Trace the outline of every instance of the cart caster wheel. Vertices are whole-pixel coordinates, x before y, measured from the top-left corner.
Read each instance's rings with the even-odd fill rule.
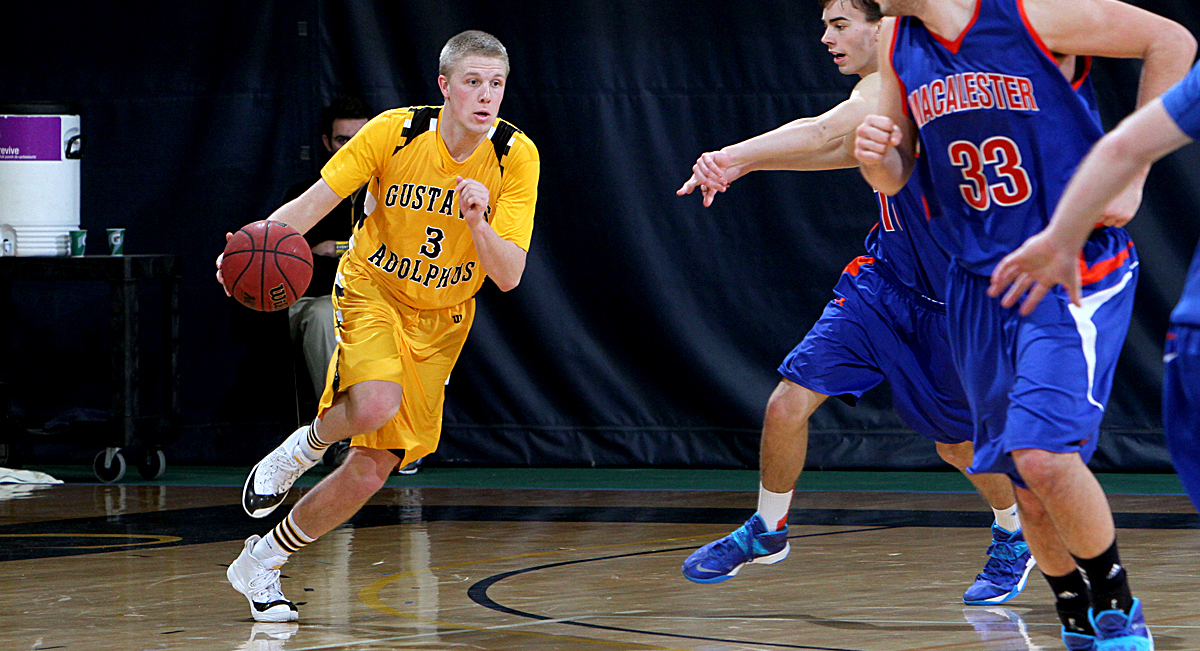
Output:
[[[114,452],[108,466],[105,465],[106,460],[107,450],[98,453],[93,462],[93,468],[95,476],[103,483],[114,483],[120,481],[124,476],[126,472],[126,462],[123,456],[119,450]]]
[[[165,453],[160,449],[153,448],[145,450],[138,465],[138,470],[141,477],[147,480],[152,480],[160,478],[165,472],[166,464]]]

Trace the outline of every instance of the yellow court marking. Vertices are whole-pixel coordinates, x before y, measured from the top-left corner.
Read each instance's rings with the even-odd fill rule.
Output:
[[[141,542],[118,543],[99,545],[77,546],[60,546],[50,547],[54,549],[96,549],[140,546],[165,543],[171,543],[181,541],[182,537],[162,535],[113,534],[95,533],[32,533],[30,534],[0,534],[0,538],[113,538],[130,539],[145,538],[152,539]]]
[[[575,552],[634,546],[659,544],[693,539],[697,536],[689,536],[655,540],[583,547],[527,553],[510,556],[462,562],[410,571],[380,579],[364,587],[358,594],[360,602],[377,611],[417,621],[455,629],[485,632],[502,632],[511,635],[568,641],[600,645],[669,651],[686,651],[681,649],[639,643],[607,641],[576,637],[505,630],[498,627],[483,627],[452,623],[431,619],[400,611],[382,602],[379,595],[382,589],[393,582],[423,573],[480,564],[527,558],[543,557],[568,552]]]

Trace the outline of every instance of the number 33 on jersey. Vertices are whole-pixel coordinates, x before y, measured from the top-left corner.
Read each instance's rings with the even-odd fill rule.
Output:
[[[896,21],[890,48],[890,61],[903,97],[903,110],[918,128],[922,155],[918,166],[932,211],[931,230],[938,243],[969,272],[987,276],[1002,257],[1045,227],[1076,166],[1103,133],[1090,80],[1090,59],[1082,57],[1060,63],[1025,18],[1021,0],[978,0],[974,17],[953,42],[934,34],[917,20],[907,16]]]
[[[437,130],[440,107],[413,107],[386,111],[372,120],[324,166],[321,176],[339,196],[347,196],[364,183],[370,183],[362,214],[357,215],[351,245],[342,265],[352,265],[379,281],[397,300],[417,309],[436,309],[460,304],[478,292],[484,277],[471,233],[458,208],[455,192],[457,176],[474,179],[488,188],[490,200],[486,218],[499,236],[529,250],[540,167],[538,152],[530,139],[510,124],[498,118],[485,141],[463,163],[453,160]]]

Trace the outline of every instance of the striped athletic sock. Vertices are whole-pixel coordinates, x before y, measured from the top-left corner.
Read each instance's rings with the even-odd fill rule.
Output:
[[[273,529],[256,545],[254,552],[260,559],[265,561],[269,558],[274,558],[280,560],[279,565],[286,561],[289,556],[305,546],[315,541],[301,530],[295,523],[293,519],[293,513],[289,512],[288,516]]]
[[[317,421],[315,418],[313,422],[308,428],[308,433],[304,440],[300,445],[301,452],[311,461],[319,461],[323,456],[325,451],[332,444],[322,441],[317,434]]]

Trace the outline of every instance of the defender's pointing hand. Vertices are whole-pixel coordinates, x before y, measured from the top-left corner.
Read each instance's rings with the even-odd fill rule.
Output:
[[[704,207],[711,206],[717,192],[725,192],[731,183],[742,175],[743,171],[742,166],[733,165],[731,156],[723,151],[702,153],[692,168],[693,174],[677,192],[678,197],[689,194],[697,187],[701,189]]]

